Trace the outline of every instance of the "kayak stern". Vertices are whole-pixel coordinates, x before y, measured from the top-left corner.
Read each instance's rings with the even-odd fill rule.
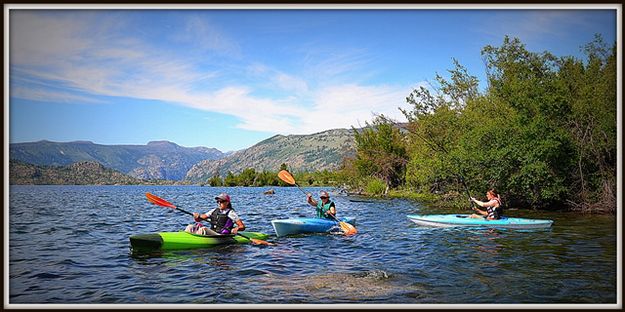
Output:
[[[151,234],[142,234],[134,235],[130,236],[130,242],[132,247],[136,249],[160,249],[164,242],[160,234],[153,233]]]

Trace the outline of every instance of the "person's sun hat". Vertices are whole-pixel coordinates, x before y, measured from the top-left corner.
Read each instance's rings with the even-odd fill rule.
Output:
[[[215,197],[215,200],[220,200],[228,202],[230,202],[230,197],[229,195],[225,193],[222,193]]]

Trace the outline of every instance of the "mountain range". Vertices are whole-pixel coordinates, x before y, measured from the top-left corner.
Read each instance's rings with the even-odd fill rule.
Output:
[[[80,161],[66,166],[50,166],[29,164],[15,160],[11,160],[9,168],[9,180],[11,185],[16,184],[20,185],[31,184],[80,185],[109,185],[142,184],[158,182],[172,185],[172,181],[158,180],[140,180],[114,170],[106,168],[97,162]]]
[[[194,182],[205,181],[209,178],[216,175],[225,176],[228,172],[239,173],[247,168],[253,168],[257,171],[278,171],[284,162],[291,171],[313,171],[338,169],[345,157],[352,157],[355,153],[355,147],[353,131],[346,129],[333,129],[309,135],[277,135],[262,141],[249,148],[239,151],[217,160],[204,160],[194,165],[188,172],[185,179]]]
[[[87,141],[61,142],[54,142],[44,141],[10,144],[10,159],[36,165],[53,166],[66,166],[76,162],[87,161],[100,163],[105,167],[119,171],[135,178],[149,180],[156,179],[179,180],[184,179],[188,170],[195,164],[205,159],[218,159],[224,156],[222,152],[214,148],[199,147],[187,148],[168,141],[153,141],[145,145],[102,145]]]
[[[10,160],[41,166],[68,166],[77,162],[93,162],[140,180],[170,180],[196,182],[203,182],[216,174],[224,176],[229,172],[237,173],[247,168],[253,168],[259,171],[266,170],[277,171],[282,163],[286,163],[290,171],[312,171],[337,169],[345,157],[354,156],[355,146],[352,129],[334,129],[309,135],[277,135],[262,141],[251,147],[232,153],[224,153],[215,148],[201,147],[183,147],[168,141],[153,141],[145,145],[102,145],[88,141],[58,142],[44,141],[10,144]]]

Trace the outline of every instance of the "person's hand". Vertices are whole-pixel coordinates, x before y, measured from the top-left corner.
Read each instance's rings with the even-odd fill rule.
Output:
[[[310,193],[306,193],[307,200],[310,200],[312,196],[312,194]]]
[[[236,235],[238,232],[238,228],[236,227],[231,230],[231,234]]]
[[[195,221],[198,222],[200,221],[199,215],[200,217],[199,213],[195,212],[194,211],[193,216]]]

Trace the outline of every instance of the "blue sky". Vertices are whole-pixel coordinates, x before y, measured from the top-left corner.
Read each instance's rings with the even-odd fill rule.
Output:
[[[305,10],[214,9],[204,9],[170,10],[130,9],[66,10],[4,8],[9,18],[9,139],[11,143],[43,140],[62,141],[88,140],[101,144],[143,144],[155,140],[168,140],[187,147],[206,146],[226,151],[244,149],[276,134],[309,134],[329,129],[363,125],[377,112],[404,121],[398,107],[407,108],[405,97],[416,87],[432,82],[437,72],[445,77],[454,57],[485,85],[485,67],[479,51],[486,45],[500,46],[505,35],[519,38],[531,52],[549,51],[559,56],[582,56],[580,48],[599,33],[608,44],[616,41],[616,6],[579,9],[441,9],[309,9]]]

